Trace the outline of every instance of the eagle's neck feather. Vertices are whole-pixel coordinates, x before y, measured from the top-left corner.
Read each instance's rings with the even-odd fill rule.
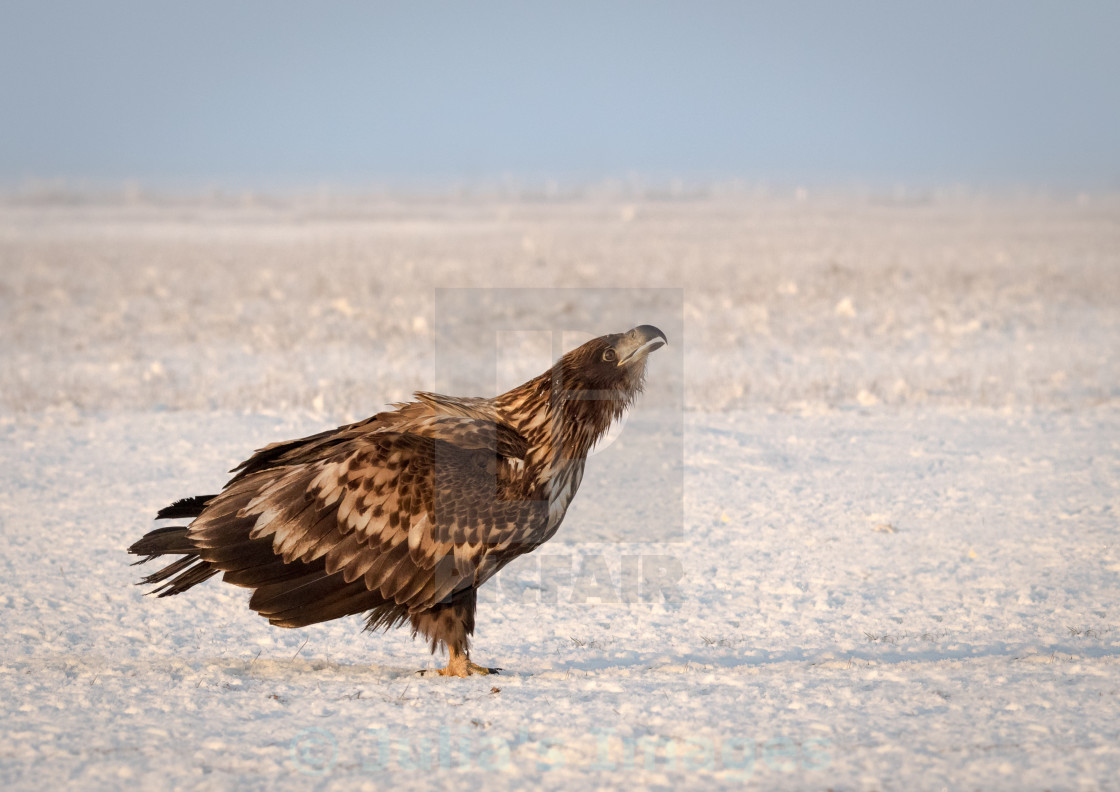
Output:
[[[633,400],[633,394],[610,392],[600,393],[573,389],[565,390],[557,366],[539,376],[496,398],[493,403],[497,412],[527,439],[533,459],[526,459],[527,464],[551,467],[566,460],[583,460],[595,444],[608,430],[611,424],[620,417]]]

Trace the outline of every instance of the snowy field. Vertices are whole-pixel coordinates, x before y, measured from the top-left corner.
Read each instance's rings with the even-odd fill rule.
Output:
[[[0,785],[5,789],[590,789],[602,787],[816,789],[1117,789],[1120,780],[1120,200],[1035,198],[709,195],[632,198],[609,192],[543,198],[96,200],[12,197],[0,201],[0,606]],[[557,538],[483,588],[473,657],[507,672],[462,680],[417,676],[439,661],[404,631],[363,635],[359,616],[292,632],[273,628],[246,608],[247,592],[212,581],[179,598],[145,598],[124,548],[150,528],[155,511],[177,497],[213,491],[253,448],[365,416],[447,377],[437,364],[441,289],[480,288],[478,303],[527,333],[509,333],[494,389],[543,368],[535,327],[602,333],[673,321],[669,348],[650,357],[649,390],[616,440],[591,459],[586,480]],[[648,508],[676,473],[682,483],[676,531],[650,536]],[[650,317],[579,299],[583,289],[651,296]],[[554,305],[542,309],[496,287],[556,288]]]

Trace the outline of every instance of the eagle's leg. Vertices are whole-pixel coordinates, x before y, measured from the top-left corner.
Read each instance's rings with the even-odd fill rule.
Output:
[[[441,643],[447,647],[449,655],[447,666],[438,670],[439,675],[464,677],[474,674],[484,675],[500,672],[500,668],[489,668],[472,663],[469,658],[469,636],[473,633],[476,602],[476,589],[469,588],[455,594],[450,600],[425,611],[415,613],[410,616],[414,635],[419,633],[428,637],[433,653]]]

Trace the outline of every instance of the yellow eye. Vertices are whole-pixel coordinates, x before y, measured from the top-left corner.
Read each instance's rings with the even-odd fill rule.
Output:
[[[607,362],[612,362],[616,361],[617,357],[616,353],[613,349],[609,348],[603,352],[602,359]]]

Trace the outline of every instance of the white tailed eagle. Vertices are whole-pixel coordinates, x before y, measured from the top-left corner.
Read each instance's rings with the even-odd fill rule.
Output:
[[[462,677],[499,671],[469,661],[469,636],[473,634],[477,588],[512,560],[554,536],[582,479],[587,453],[642,390],[647,355],[667,342],[658,328],[644,324],[625,333],[601,336],[565,354],[550,370],[497,398],[461,398],[418,392],[415,399],[365,420],[308,437],[266,446],[240,465],[221,493],[185,498],[160,511],[156,518],[189,520],[189,524],[152,530],[128,549],[144,562],[163,555],[180,557],[141,581],[162,597],[181,593],[221,572],[224,582],[254,589],[249,606],[278,627],[299,627],[358,613],[367,613],[367,629],[390,628],[410,622],[413,635],[425,635],[433,653],[442,643],[450,656],[440,674]]]

